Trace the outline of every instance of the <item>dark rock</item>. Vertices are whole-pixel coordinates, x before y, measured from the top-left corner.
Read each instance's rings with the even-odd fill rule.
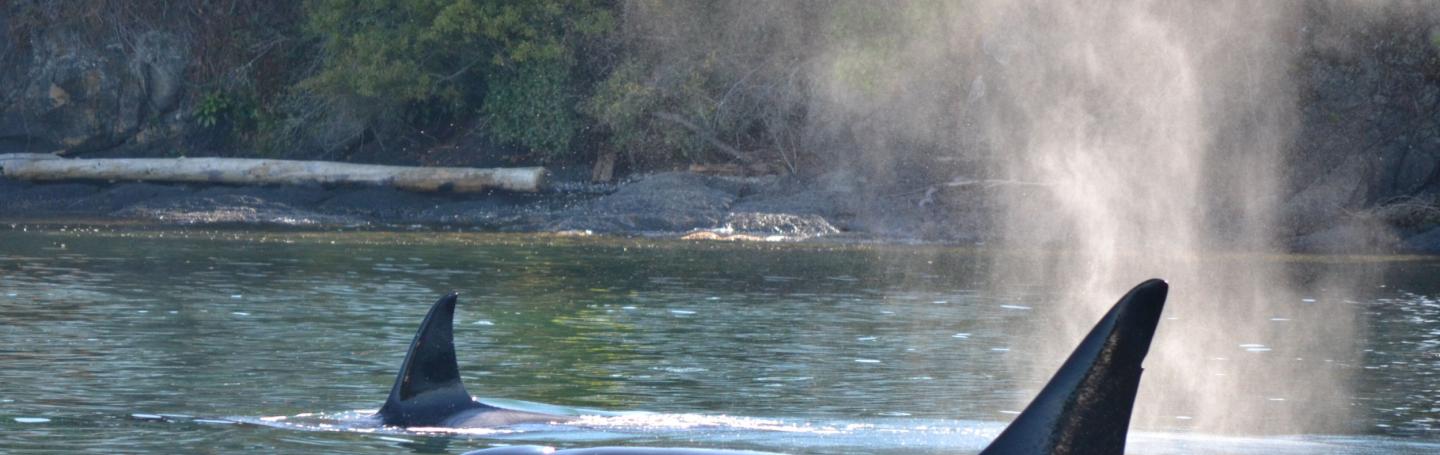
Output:
[[[292,186],[247,187],[239,186],[213,186],[198,191],[195,196],[208,197],[243,196],[249,198],[254,198],[273,203],[282,203],[295,206],[313,206],[335,195],[329,190],[317,187]]]
[[[93,212],[95,209],[90,202],[92,197],[100,190],[97,185],[74,183],[55,183],[53,184],[25,185],[12,185],[17,191],[0,198],[0,214],[11,216],[39,216]]]
[[[787,213],[829,216],[845,214],[851,211],[847,201],[854,200],[854,195],[844,192],[811,187],[796,179],[788,179],[784,182],[758,187],[755,192],[738,200],[731,209],[735,212]]]
[[[824,218],[815,214],[764,213],[758,212],[738,212],[729,214],[724,223],[724,227],[734,233],[761,236],[779,235],[791,239],[804,239],[833,234],[840,232]]]
[[[1396,200],[1386,204],[1371,208],[1365,212],[1367,216],[1393,228],[1398,232],[1414,233],[1424,231],[1435,226],[1440,226],[1440,201],[1440,195],[1434,194],[1424,194],[1413,197],[1408,197]]]
[[[126,183],[116,185],[103,193],[109,200],[111,212],[147,200],[162,197],[177,197],[193,190],[183,186],[146,183]]]
[[[1291,245],[1292,249],[1299,252],[1334,254],[1374,253],[1379,254],[1393,253],[1401,246],[1397,235],[1385,224],[1374,220],[1360,219],[1350,219],[1327,229],[1295,238]]]
[[[0,195],[6,195],[15,194],[28,188],[34,184],[24,181],[11,179],[0,176]]]
[[[1360,200],[1365,184],[1365,157],[1351,156],[1319,174],[1312,184],[1307,185],[1287,199],[1280,207],[1280,219],[1283,225],[1287,226],[1296,234],[1309,234],[1333,225],[1334,221],[1364,202]]]
[[[15,193],[5,191],[6,184],[0,185],[0,213],[12,216],[48,216],[63,215],[92,217],[101,216],[135,203],[164,195],[173,195],[185,193],[186,189],[179,187],[139,183],[118,185],[107,189],[94,184],[62,183],[61,184],[13,185]]]
[[[523,221],[518,217],[526,210],[522,209],[513,201],[504,200],[500,198],[479,199],[441,204],[425,210],[419,214],[420,220],[425,223],[499,229],[510,228],[529,230],[535,226],[515,226]]]
[[[181,90],[183,73],[188,61],[188,45],[173,35],[157,31],[144,32],[130,42],[99,46],[84,37],[91,31],[61,24],[35,29],[30,37],[28,58],[18,58],[14,63],[24,69],[24,77],[17,81],[17,88],[0,108],[0,152],[48,152],[63,150],[74,154],[110,149],[128,141],[133,141],[147,128],[160,128],[176,119],[163,115],[175,108]],[[146,140],[154,140],[159,134],[151,133]]]
[[[1290,148],[1296,152],[1286,163],[1289,189],[1281,220],[1301,235],[1328,228],[1343,213],[1360,211],[1379,203],[1440,188],[1440,142],[1435,141],[1440,119],[1440,61],[1432,34],[1440,15],[1434,9],[1410,9],[1404,14],[1378,14],[1359,4],[1311,4],[1301,34],[1308,43],[1298,62],[1295,82],[1301,95],[1294,141]]]
[[[82,183],[52,183],[50,184],[40,184],[31,186],[26,192],[28,196],[38,199],[54,199],[75,198],[88,196],[98,192],[100,188],[98,185]]]
[[[723,179],[686,173],[663,173],[644,177],[620,186],[615,193],[599,197],[570,209],[560,211],[552,221],[545,223],[545,230],[590,230],[598,232],[679,232],[720,227],[728,214],[729,208],[744,186]]]
[[[310,188],[243,188],[215,187],[192,193],[152,198],[121,209],[112,214],[117,217],[146,219],[168,224],[196,224],[213,225],[218,224],[304,226],[354,225],[364,224],[366,220],[356,217],[317,213],[307,206],[329,195],[325,190]]]
[[[343,191],[319,204],[319,210],[329,213],[348,214],[375,218],[398,219],[414,217],[425,211],[437,207],[443,199],[389,188],[366,188],[357,190]]]
[[[1425,254],[1440,254],[1440,226],[1418,234],[1410,236],[1401,243],[1399,249],[1403,252]]]
[[[850,176],[844,173],[832,173],[811,181],[794,177],[788,177],[754,186],[750,193],[738,200],[731,208],[732,215],[728,222],[734,230],[756,235],[765,233],[804,238],[831,234],[845,230],[853,230],[856,224],[858,191],[849,180]]]

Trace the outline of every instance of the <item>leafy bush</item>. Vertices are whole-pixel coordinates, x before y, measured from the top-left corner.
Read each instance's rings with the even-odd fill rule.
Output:
[[[233,106],[228,96],[221,92],[209,92],[197,104],[194,115],[198,123],[205,128],[214,128],[224,117],[228,116]]]
[[[328,96],[355,96],[364,98],[373,111],[367,114],[373,130],[385,124],[404,123],[423,127],[425,123],[446,122],[474,114],[484,114],[493,137],[552,157],[566,153],[577,130],[575,95],[583,81],[576,81],[576,48],[588,40],[598,39],[615,26],[608,3],[594,0],[540,0],[519,2],[498,0],[309,0],[307,29],[321,41],[325,59],[322,69],[301,86]]]
[[[809,90],[805,83],[806,54],[812,50],[812,12],[829,8],[828,4],[756,1],[709,2],[692,0],[656,1],[634,0],[625,4],[624,61],[599,84],[583,109],[608,136],[608,146],[623,153],[642,168],[675,161],[752,163],[781,162],[795,172]]]
[[[558,157],[570,151],[570,145],[579,128],[579,120],[575,114],[574,86],[567,70],[555,67],[554,62],[522,64],[514,70],[494,73],[489,81],[485,101],[481,109],[490,131],[496,138],[506,142],[521,144],[548,157]]]

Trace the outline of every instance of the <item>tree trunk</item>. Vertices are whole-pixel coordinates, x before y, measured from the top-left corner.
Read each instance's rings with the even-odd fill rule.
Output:
[[[9,178],[23,180],[65,180],[74,179],[131,181],[213,183],[247,185],[279,184],[360,185],[388,186],[404,190],[423,192],[480,192],[495,189],[523,192],[537,192],[543,188],[547,172],[543,167],[483,169],[479,168],[387,166],[331,162],[229,158],[127,159],[28,159],[21,157],[6,156],[0,163],[0,173]]]

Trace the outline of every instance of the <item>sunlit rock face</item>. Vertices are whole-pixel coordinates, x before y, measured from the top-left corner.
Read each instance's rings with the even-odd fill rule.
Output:
[[[189,48],[182,40],[166,32],[153,30],[129,34],[124,42],[109,35],[62,24],[34,29],[19,42],[8,42],[2,57],[5,68],[0,70],[0,76],[7,88],[0,96],[0,153],[49,152],[83,153],[111,149],[127,144],[131,147],[142,146],[177,136],[179,120],[166,116],[175,110],[181,96],[183,73],[189,61]]]
[[[1296,85],[1299,89],[1300,121],[1289,166],[1288,197],[1283,208],[1297,237],[1296,248],[1316,251],[1369,250],[1440,251],[1436,236],[1419,236],[1440,226],[1436,195],[1440,190],[1440,92],[1440,13],[1420,3],[1372,3],[1311,5],[1306,26],[1298,32],[1305,50],[1297,63]]]

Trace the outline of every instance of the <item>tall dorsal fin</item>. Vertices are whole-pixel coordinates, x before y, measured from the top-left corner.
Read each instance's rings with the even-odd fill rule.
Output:
[[[1152,279],[1138,285],[1118,301],[1083,340],[1039,394],[982,454],[1123,454],[1132,410],[1142,371],[1141,364],[1147,353],[1168,293],[1168,285],[1162,280]]]
[[[452,292],[438,300],[429,311],[412,341],[387,400],[377,414],[385,425],[400,426],[430,426],[443,424],[444,420],[458,412],[487,406],[473,400],[462,384],[453,341],[453,317],[458,295]]]

